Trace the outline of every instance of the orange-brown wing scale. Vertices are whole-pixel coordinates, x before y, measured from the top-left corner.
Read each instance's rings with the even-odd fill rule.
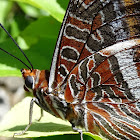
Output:
[[[75,111],[77,108],[77,106],[84,109],[84,120],[85,126],[87,131],[89,131],[93,133],[102,135],[107,138],[118,139],[140,139],[140,84],[139,86],[140,80],[139,73],[140,65],[139,61],[136,61],[136,57],[138,56],[138,51],[140,47],[140,39],[135,40],[131,40],[118,43],[100,51],[86,58],[77,65],[71,72],[68,78],[65,93],[65,97],[66,101],[72,103],[75,107]]]

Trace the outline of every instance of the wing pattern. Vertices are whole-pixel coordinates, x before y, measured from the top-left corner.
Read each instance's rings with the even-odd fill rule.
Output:
[[[62,26],[59,37],[57,42],[52,64],[49,83],[50,88],[54,89],[63,83],[69,73],[74,67],[78,63],[83,59],[92,54],[102,49],[121,41],[130,39],[131,38],[136,38],[139,34],[140,16],[139,5],[139,1],[115,0],[71,0],[68,7]]]
[[[79,108],[78,113],[82,109],[84,113],[84,116],[83,120],[86,130],[91,132],[95,134],[99,134],[109,139],[139,139],[140,137],[140,77],[139,72],[140,66],[140,62],[134,61],[140,48],[140,39],[138,40],[131,40],[123,42],[120,42],[107,48],[100,51],[86,58],[79,63],[71,72],[68,78],[66,87],[65,92],[65,97],[66,101],[74,105],[75,112]],[[117,47],[119,49],[114,49]]]
[[[71,104],[76,112],[79,112],[80,120],[87,131],[104,136],[109,139],[140,139],[140,62],[139,64],[140,56],[140,0],[70,0],[68,8],[62,25],[54,54],[50,73],[49,84],[49,88],[52,92],[64,95],[63,99],[67,102]]]

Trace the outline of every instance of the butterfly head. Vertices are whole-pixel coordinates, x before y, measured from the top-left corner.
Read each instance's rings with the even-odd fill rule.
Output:
[[[25,81],[24,89],[27,91],[33,90],[35,86],[36,72],[36,70],[31,70],[33,71],[26,69],[21,69],[21,72],[23,77]]]
[[[24,89],[27,91],[34,91],[40,89],[47,89],[48,87],[48,78],[45,77],[49,77],[49,72],[46,70],[41,70],[41,71],[37,69],[29,70],[31,69],[21,69],[21,72],[23,77],[25,81]]]

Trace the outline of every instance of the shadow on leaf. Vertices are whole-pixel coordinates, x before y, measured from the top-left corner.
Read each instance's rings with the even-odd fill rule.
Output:
[[[65,134],[63,135],[59,135],[49,136],[45,137],[33,138],[33,140],[80,140],[80,135],[78,134]],[[95,139],[87,135],[83,134],[83,139],[86,140],[98,140],[96,139]]]
[[[57,132],[66,131],[72,131],[72,128],[69,126],[61,124],[51,123],[33,123],[29,129],[29,131],[45,132],[52,132],[59,131]],[[26,125],[22,125],[18,126],[8,129],[10,131],[14,131],[12,132],[16,131],[20,131],[21,129],[21,131],[25,129]]]

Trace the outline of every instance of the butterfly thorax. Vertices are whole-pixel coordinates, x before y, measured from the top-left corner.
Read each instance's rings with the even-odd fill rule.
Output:
[[[25,81],[24,89],[29,92],[29,91],[33,93],[33,94],[36,98],[38,102],[35,103],[42,108],[44,110],[59,118],[66,120],[67,120],[71,123],[77,126],[81,126],[83,127],[82,121],[80,121],[84,118],[80,118],[83,116],[81,115],[80,114],[84,111],[80,110],[81,111],[77,110],[74,109],[76,105],[75,104],[71,104],[67,102],[66,101],[66,100],[58,96],[57,90],[50,92],[49,93],[48,87],[48,83],[49,71],[45,70],[40,70],[36,69],[32,70],[23,69],[21,70],[22,74],[22,75]],[[78,109],[78,104],[77,107]]]

